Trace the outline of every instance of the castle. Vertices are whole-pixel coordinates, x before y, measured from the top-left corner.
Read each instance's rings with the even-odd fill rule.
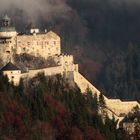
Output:
[[[5,65],[0,69],[3,73],[3,74],[8,76],[10,83],[11,81],[16,85],[18,85],[21,78],[31,78],[37,75],[38,73],[43,72],[46,76],[49,75],[61,74],[63,76],[67,77],[71,77],[81,90],[82,93],[86,92],[87,88],[91,90],[93,94],[97,94],[98,98],[100,94],[100,91],[93,86],[87,79],[80,74],[78,68],[78,64],[74,64],[74,60],[72,55],[65,55],[61,54],[61,40],[59,36],[55,33],[51,31],[47,32],[47,31],[40,33],[39,29],[34,28],[29,31],[28,33],[22,34],[17,33],[16,28],[11,26],[11,20],[7,15],[2,18],[1,22],[0,33],[0,59],[3,60],[3,61]],[[46,59],[50,56],[53,57],[56,63],[56,66],[44,68],[42,69],[29,69],[25,72],[23,73],[21,69],[20,69],[12,63],[10,62],[13,62],[13,55],[16,54],[30,54],[37,57],[41,57],[45,59]],[[133,107],[138,106],[140,107],[139,103],[136,101],[128,101],[126,102],[119,99],[108,99],[108,98],[104,96],[104,97],[106,104],[106,109],[110,118],[114,115],[117,120],[118,118],[120,122],[124,117]]]

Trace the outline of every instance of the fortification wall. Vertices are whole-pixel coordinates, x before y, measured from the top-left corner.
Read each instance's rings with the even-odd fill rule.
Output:
[[[107,110],[109,111],[106,111],[110,114],[108,114],[111,118],[113,113],[116,117],[117,118],[121,118],[120,115],[128,114],[133,108],[134,107],[138,105],[140,107],[139,103],[135,101],[132,101],[124,102],[119,99],[108,99],[108,98],[104,96],[105,101],[107,106]],[[87,88],[88,88],[94,93],[92,94],[96,93],[99,98],[100,92],[100,91],[95,88],[89,81],[78,72],[74,72],[74,80],[81,90],[82,93],[86,92]]]
[[[40,73],[44,73],[45,76],[49,76],[59,74],[63,74],[63,70],[61,66],[59,66],[55,67],[47,68],[35,70],[30,70],[26,73],[22,73],[21,76],[21,78],[32,78],[36,76],[36,75]]]
[[[136,101],[122,101],[119,99],[108,99],[106,102],[107,106],[113,111],[116,112],[116,113],[118,116],[123,114],[127,114],[134,108],[132,107],[139,106],[140,107],[139,103]]]
[[[94,93],[96,93],[98,97],[100,95],[100,91],[95,88],[89,81],[78,72],[74,71],[74,80],[75,82],[81,90],[82,93],[86,92],[88,88]]]
[[[11,47],[9,43],[0,43],[0,58],[3,62],[4,64],[8,63],[11,57]]]
[[[12,61],[12,56],[16,51],[16,37],[11,37],[13,38],[5,39],[0,40],[0,59],[2,59],[4,63],[5,64],[9,62],[11,59]]]
[[[78,71],[78,66],[74,64],[74,59],[72,55],[61,55],[60,58],[61,58],[60,61],[61,64],[64,70],[64,71],[68,72],[71,71]]]

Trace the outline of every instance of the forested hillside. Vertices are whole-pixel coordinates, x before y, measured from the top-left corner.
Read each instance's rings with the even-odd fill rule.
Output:
[[[86,140],[120,140],[125,139],[129,140],[124,130],[117,130],[116,127],[117,121],[113,120],[115,119],[110,120],[106,114],[104,117],[104,124],[98,112],[99,107],[105,105],[103,98],[100,97],[100,99],[98,103],[95,94],[94,98],[89,90],[86,95],[82,95],[78,87],[72,87],[59,75],[54,76],[50,77],[46,77],[42,74],[40,74],[35,77],[27,82],[28,81],[21,80],[19,87],[14,87],[13,85],[8,83],[7,77],[0,76],[0,138],[2,140],[18,140],[16,139],[25,140]]]

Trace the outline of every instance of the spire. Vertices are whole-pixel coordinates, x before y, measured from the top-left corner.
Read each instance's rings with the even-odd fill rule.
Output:
[[[10,26],[11,22],[11,21],[10,17],[6,14],[2,19],[2,23],[1,23],[3,27],[5,27]]]
[[[0,38],[10,38],[17,35],[17,33],[15,27],[14,28],[11,24],[11,19],[10,18],[6,13],[2,19],[1,18],[0,32]]]

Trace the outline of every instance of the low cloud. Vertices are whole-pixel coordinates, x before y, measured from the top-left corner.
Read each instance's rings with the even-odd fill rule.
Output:
[[[44,18],[42,19],[53,20],[55,18],[66,18],[67,16],[67,15],[71,9],[66,3],[64,0],[1,0],[0,5],[0,11],[1,15],[5,13],[15,14],[15,16],[20,15],[19,11],[21,11],[24,16],[29,20],[27,21],[35,22],[37,21],[39,17]],[[17,13],[14,11],[18,11]]]

